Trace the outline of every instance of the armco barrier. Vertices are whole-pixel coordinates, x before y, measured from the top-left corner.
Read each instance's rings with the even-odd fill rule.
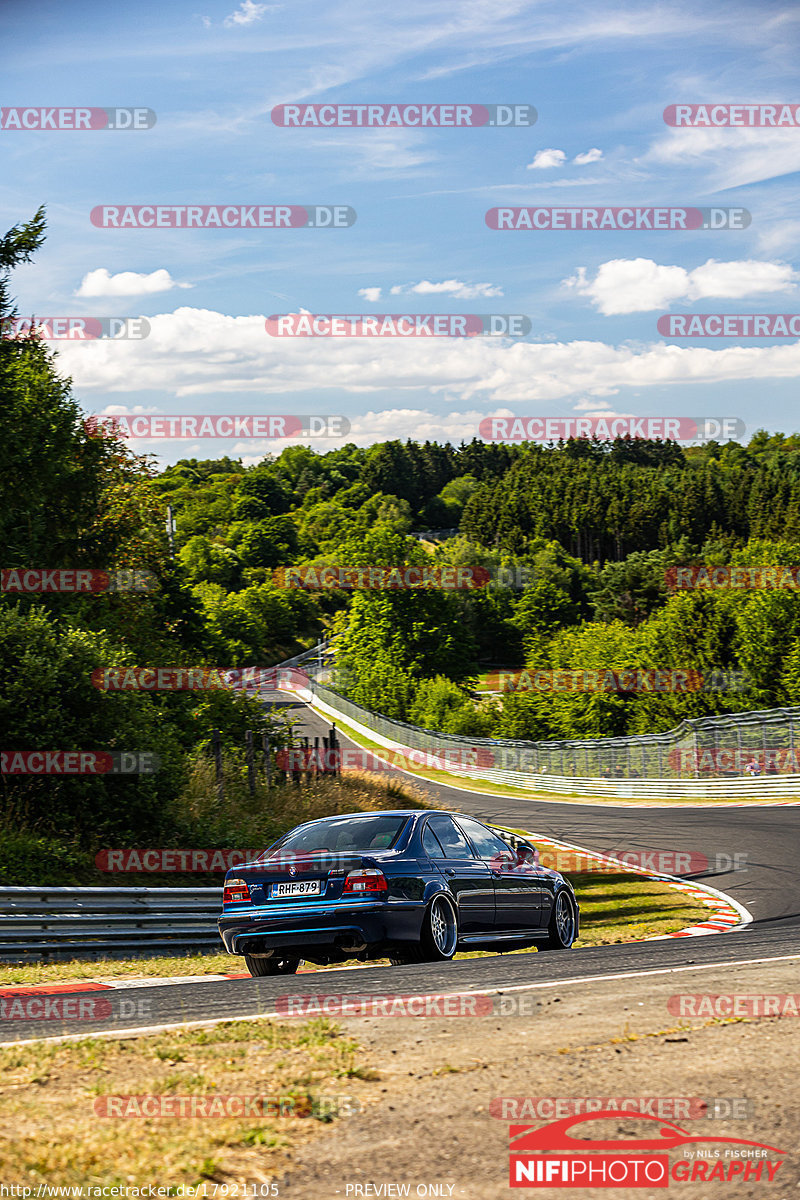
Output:
[[[754,753],[767,745],[783,745],[800,755],[800,708],[754,711],[686,721],[668,733],[636,737],[557,742],[506,741],[445,735],[382,716],[351,702],[310,673],[304,682],[287,672],[285,689],[379,746],[407,755],[421,750],[432,756],[453,755],[448,774],[513,788],[570,795],[604,796],[654,801],[679,799],[712,800],[724,797],[734,803],[754,798],[789,803],[800,797],[800,773],[696,778],[678,768],[669,770],[670,755],[680,751],[676,763],[685,762],[685,754],[731,742]],[[620,773],[613,779],[598,773],[601,769]],[[503,761],[524,764],[524,770],[502,765]],[[497,766],[476,761],[490,754]]]
[[[179,955],[187,951],[223,950],[216,923],[222,906],[222,887],[192,889],[103,887],[1,887],[0,892],[0,961],[109,957],[159,953]]]

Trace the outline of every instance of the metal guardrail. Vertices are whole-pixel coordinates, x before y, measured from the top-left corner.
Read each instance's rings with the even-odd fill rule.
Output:
[[[223,950],[216,923],[221,910],[222,886],[192,889],[129,887],[0,887],[0,961],[15,962],[51,959],[132,956],[157,952],[179,955],[187,951]]]
[[[311,663],[316,659],[329,655],[330,639],[325,639],[306,650],[301,652],[297,655],[271,667],[266,669],[275,671],[285,668],[289,668]]]

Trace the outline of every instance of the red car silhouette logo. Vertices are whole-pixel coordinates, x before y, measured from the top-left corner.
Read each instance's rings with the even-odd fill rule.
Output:
[[[684,1144],[713,1142],[758,1147],[782,1155],[787,1153],[773,1146],[747,1140],[721,1136],[708,1137],[696,1136],[663,1119],[645,1114],[623,1113],[619,1110],[602,1110],[589,1117],[583,1115],[571,1116],[539,1128],[528,1125],[509,1125],[510,1149],[517,1154],[537,1150],[578,1151],[610,1149],[616,1151],[668,1150]],[[574,1125],[603,1119],[648,1121],[659,1127],[655,1137],[634,1138],[615,1140],[595,1140],[573,1136],[568,1132]]]

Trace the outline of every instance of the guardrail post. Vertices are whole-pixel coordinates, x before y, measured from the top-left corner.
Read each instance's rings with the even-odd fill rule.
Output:
[[[216,787],[218,804],[221,806],[224,800],[224,789],[222,763],[220,730],[214,729],[212,733],[211,743],[215,764]]]
[[[340,776],[341,772],[341,754],[337,736],[335,723],[331,726],[330,733],[330,743],[333,753],[333,758],[332,769],[335,776]]]
[[[272,785],[272,773],[271,750],[269,734],[265,732],[262,735],[262,745],[264,764],[264,769],[267,789],[270,789]]]
[[[255,782],[254,756],[253,747],[253,735],[252,730],[248,729],[245,734],[247,771],[249,792],[251,796],[255,796],[256,787]]]

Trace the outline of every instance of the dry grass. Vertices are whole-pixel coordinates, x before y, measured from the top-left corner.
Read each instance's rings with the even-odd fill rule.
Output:
[[[338,1114],[358,1110],[373,1075],[356,1044],[325,1020],[287,1024],[264,1022],[229,1022],[209,1030],[182,1031],[126,1040],[96,1040],[0,1049],[0,1178],[6,1184],[88,1184],[104,1187],[157,1183],[162,1186],[232,1181],[265,1182],[286,1169],[289,1148],[312,1137],[320,1122],[347,1118]],[[189,1118],[100,1118],[93,1107],[100,1096],[180,1095],[287,1097],[305,1117]]]
[[[302,822],[346,812],[374,811],[389,808],[417,808],[430,806],[430,800],[409,781],[388,775],[384,777],[359,771],[335,776],[326,775],[303,777],[299,787],[288,781],[268,789],[261,781],[257,781],[255,795],[251,796],[243,779],[231,769],[224,779],[224,801],[220,808],[217,798],[212,764],[203,759],[195,769],[186,791],[175,803],[172,815],[177,825],[194,835],[206,839],[194,845],[265,846]]]

